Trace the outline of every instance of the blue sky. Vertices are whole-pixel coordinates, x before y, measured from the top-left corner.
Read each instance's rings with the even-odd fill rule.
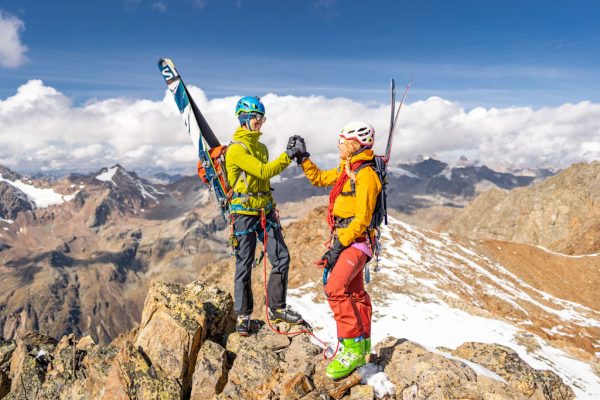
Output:
[[[600,160],[600,2],[575,0],[468,1],[464,0],[379,1],[319,0],[112,0],[96,1],[2,0],[0,7],[0,163],[21,171],[84,171],[120,163],[127,168],[193,172],[196,154],[156,65],[159,56],[173,59],[214,131],[222,141],[228,141],[238,122],[232,113],[239,95],[260,95],[266,103],[268,118],[262,139],[274,157],[283,150],[289,134],[303,134],[315,160],[336,163],[336,135],[347,122],[359,119],[372,123],[379,135],[385,134],[389,121],[389,79],[394,76],[401,87],[411,78],[415,80],[401,116],[393,151],[393,160],[409,160],[421,153],[454,163],[461,154],[492,166],[564,167],[575,162]],[[375,151],[386,142],[376,138]]]
[[[585,100],[600,101],[600,4],[596,1],[559,0],[553,1],[468,1],[464,0],[378,1],[309,0],[305,1],[187,0],[134,0],[78,1],[3,0],[0,9],[24,22],[19,39],[28,48],[25,63],[15,68],[0,68],[0,99],[14,94],[18,87],[31,79],[40,79],[81,104],[92,99],[116,97],[160,99],[163,95],[163,83],[155,65],[158,56],[172,57],[187,81],[201,87],[210,98],[251,93],[339,96],[370,104],[386,103],[389,77],[394,77],[402,83],[413,76],[415,83],[411,100],[439,96],[467,107],[512,105],[541,107]]]

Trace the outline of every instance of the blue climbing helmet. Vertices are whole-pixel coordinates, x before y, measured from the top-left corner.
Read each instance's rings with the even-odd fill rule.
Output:
[[[265,108],[259,97],[255,96],[245,96],[240,99],[237,104],[235,112],[239,117],[240,113],[258,113],[264,115],[265,113]]]
[[[245,124],[249,126],[250,120],[258,114],[264,116],[265,112],[265,108],[259,97],[255,96],[246,96],[241,98],[238,102],[236,106],[236,114],[238,117],[241,126]]]

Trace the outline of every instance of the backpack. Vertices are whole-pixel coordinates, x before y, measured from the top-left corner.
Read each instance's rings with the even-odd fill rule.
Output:
[[[384,221],[386,226],[388,224],[387,213],[387,197],[386,190],[388,182],[387,179],[387,171],[386,164],[382,156],[375,156],[373,160],[368,162],[363,163],[353,171],[357,173],[364,168],[370,166],[376,173],[380,181],[382,189],[378,195],[375,208],[368,228],[372,230],[380,227]],[[350,182],[351,186],[351,191],[343,194],[344,195],[355,195],[355,182],[351,180]]]
[[[382,189],[377,198],[375,208],[372,215],[371,221],[367,229],[371,243],[374,259],[375,257],[375,271],[378,271],[379,261],[379,256],[381,252],[381,246],[380,241],[381,231],[380,227],[383,222],[388,226],[387,209],[387,195],[386,190],[388,182],[387,177],[387,165],[383,156],[375,156],[373,160],[368,162],[363,163],[356,168],[353,172],[357,173],[362,169],[369,166],[375,171],[380,181]],[[364,267],[364,277],[366,284],[370,283],[370,271],[367,263]],[[343,195],[355,195],[355,182],[350,179],[351,188],[351,192],[343,193]]]
[[[230,210],[230,203],[233,193],[233,189],[237,183],[241,176],[246,174],[242,171],[234,183],[231,187],[228,182],[225,158],[228,147],[234,144],[239,144],[249,151],[247,147],[243,142],[233,141],[226,145],[220,145],[209,149],[208,152],[202,153],[197,165],[197,172],[199,177],[210,189],[214,189],[215,199],[218,204],[219,210],[226,220]]]

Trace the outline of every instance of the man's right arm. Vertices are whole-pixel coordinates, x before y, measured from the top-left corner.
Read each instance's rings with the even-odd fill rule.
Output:
[[[271,162],[265,163],[248,153],[248,152],[243,146],[232,144],[227,151],[227,161],[232,163],[249,174],[262,179],[267,180],[281,173],[291,162],[291,160],[285,152]]]

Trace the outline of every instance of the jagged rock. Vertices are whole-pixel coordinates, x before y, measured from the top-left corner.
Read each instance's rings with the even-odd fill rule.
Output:
[[[10,387],[11,383],[9,378],[10,362],[12,355],[14,352],[16,345],[14,341],[6,341],[0,338],[0,399],[10,392]]]
[[[136,350],[132,344],[128,342],[123,349],[119,352],[114,360],[108,375],[104,392],[101,398],[103,400],[177,400],[182,399],[182,389],[178,381],[150,363],[144,355]]]
[[[233,302],[229,294],[215,287],[207,286],[197,281],[184,286],[172,283],[154,282],[150,287],[145,303],[139,332],[135,344],[148,358],[155,367],[159,368],[169,376],[181,382],[184,393],[190,393],[194,366],[198,352],[205,338],[211,338],[216,341],[221,340],[225,331],[233,327],[234,320],[232,312]]]
[[[281,374],[280,360],[276,352],[269,345],[276,341],[275,336],[281,336],[272,333],[274,341],[259,340],[259,336],[268,340],[269,336],[263,326],[263,331],[247,338],[242,338],[236,332],[230,335],[227,342],[227,350],[235,353],[235,359],[229,373],[228,382],[223,390],[223,394],[232,398],[257,399],[269,398],[273,393]]]
[[[314,390],[314,385],[308,376],[298,372],[299,373],[287,373],[282,376],[280,387],[276,390],[280,394],[282,398],[292,400],[297,400],[302,398],[312,391]]]
[[[10,386],[11,384],[7,371],[4,370],[4,368],[0,367],[0,399],[4,398],[10,391]]]
[[[201,347],[196,360],[192,383],[191,400],[204,400],[212,397],[222,391],[227,381],[227,361],[226,352],[224,348],[218,344],[210,340],[206,340]]]
[[[350,396],[350,400],[373,400],[375,396],[374,389],[372,386],[366,385],[358,385],[351,388]]]
[[[281,350],[290,346],[290,338],[285,335],[280,335],[271,331],[268,326],[264,325],[255,333],[247,337],[243,337],[236,334],[231,335],[227,338],[227,342],[226,346],[227,350],[233,353],[238,353],[241,347],[241,346],[250,347],[254,347],[258,349],[265,349],[275,351]],[[254,325],[256,321],[252,321]]]
[[[477,381],[477,374],[465,364],[428,351],[419,345],[404,339],[387,338],[376,346],[378,364],[384,367],[384,371],[395,387],[397,398],[410,394],[411,398],[419,399],[436,398],[468,398],[476,393],[470,384]]]
[[[571,388],[564,384],[560,378],[554,373],[550,371],[539,371],[534,369],[521,359],[517,353],[511,349],[507,347],[495,344],[489,344],[472,342],[468,342],[457,348],[453,353],[455,355],[481,365],[487,368],[507,380],[509,384],[527,397],[537,396],[549,400],[563,400],[574,399],[575,396]]]
[[[30,200],[24,192],[12,185],[4,181],[0,181],[0,218],[7,219],[15,219],[20,212],[33,210],[35,208],[35,204]]]
[[[7,179],[13,181],[22,179],[22,175],[18,173],[13,171],[7,167],[3,165],[0,165],[0,175],[2,178]]]
[[[334,381],[327,377],[325,373],[326,366],[331,361],[326,361],[322,360],[316,364],[313,378],[316,391],[320,394],[326,397],[330,397],[334,399],[340,399],[353,387],[357,385],[361,382],[361,377],[357,371],[347,377],[338,381]]]
[[[95,209],[94,213],[89,219],[87,223],[88,227],[93,228],[98,227],[105,224],[108,219],[110,212],[110,207],[106,201],[102,201]]]
[[[73,384],[79,379],[84,379],[85,375],[81,367],[82,360],[86,353],[77,349],[74,335],[72,334],[62,338],[56,346],[51,356],[51,362],[48,367],[44,382],[36,399],[43,400],[71,400],[86,399],[87,395],[83,387]]]
[[[96,344],[93,339],[90,335],[88,335],[83,337],[77,341],[76,348],[79,350],[88,352],[93,349],[96,345]]]
[[[292,338],[292,341],[284,355],[288,373],[294,373],[298,372],[308,376],[312,376],[315,368],[315,364],[322,359],[322,350],[310,341],[308,335],[299,335]]]
[[[106,383],[110,370],[115,358],[120,351],[119,347],[110,345],[108,346],[92,346],[92,349],[86,350],[87,354],[82,363],[83,370],[86,378],[81,384],[85,389],[85,392],[93,399],[100,399],[105,390]]]
[[[10,394],[7,399],[23,397],[28,398],[33,398],[40,390],[45,378],[48,366],[52,361],[51,356],[56,346],[57,342],[53,339],[37,332],[28,332],[16,340],[17,344],[11,359],[10,372],[9,377],[11,381],[11,387]]]

